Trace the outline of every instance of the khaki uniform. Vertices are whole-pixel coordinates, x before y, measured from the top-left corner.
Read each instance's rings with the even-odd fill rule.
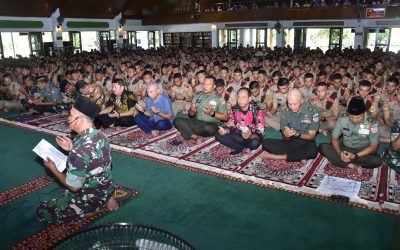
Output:
[[[320,128],[322,130],[332,131],[335,126],[336,122],[335,120],[324,120],[323,117],[339,116],[339,102],[337,98],[333,99],[331,96],[327,96],[325,99],[321,100],[317,97],[312,98],[308,101],[315,106],[318,111],[320,116],[320,120],[322,119],[324,121],[320,121]]]
[[[267,104],[272,102],[272,106],[277,105],[277,109],[275,114],[273,114],[271,118],[267,116],[266,117],[266,125],[276,130],[280,130],[280,120],[282,116],[282,113],[285,108],[287,108],[287,94],[288,93],[284,94],[279,91],[275,91],[277,92],[267,94],[266,100]]]
[[[22,87],[21,86],[20,84],[16,82],[12,82],[10,85],[5,87],[5,88],[7,92],[6,97],[9,94],[15,95],[17,99],[12,99],[8,98],[8,100],[0,100],[0,109],[4,109],[2,108],[9,109],[16,109],[23,110],[23,105],[21,104],[21,100],[25,98],[27,98],[18,90]]]
[[[235,92],[233,91],[233,87],[225,87],[225,91],[223,95],[221,97],[220,95],[221,101],[221,102],[226,103],[228,111],[231,107],[232,107],[236,105],[237,101],[237,96]]]
[[[385,112],[389,112],[390,114],[390,119],[393,125],[395,121],[395,120],[400,119],[400,104],[397,99],[398,98],[391,98],[385,100],[382,106],[382,110],[385,114]],[[381,131],[380,129],[381,137],[382,138],[390,138],[391,128],[385,125],[383,126],[381,126]]]
[[[303,97],[304,101],[308,101],[312,98],[316,96],[314,92],[314,88],[313,87],[309,88],[305,87],[305,85],[304,84],[300,84],[299,87],[299,89]]]
[[[185,82],[184,81],[180,87],[175,86],[175,85],[171,88],[170,93],[171,99],[173,100],[172,104],[175,117],[177,113],[187,113],[190,107],[191,103],[192,102],[188,101],[193,94],[192,87],[187,83]],[[176,97],[180,95],[184,97],[184,99],[182,100],[176,100]]]

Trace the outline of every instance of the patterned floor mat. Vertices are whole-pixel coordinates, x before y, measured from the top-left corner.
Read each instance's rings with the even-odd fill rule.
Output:
[[[104,209],[79,222],[72,223],[51,225],[36,234],[30,236],[21,242],[10,248],[12,249],[50,249],[56,244],[94,221],[107,214],[111,211]],[[121,206],[138,195],[139,193],[136,191],[127,187],[117,186],[113,195],[113,196]]]
[[[20,198],[31,193],[49,185],[53,183],[52,179],[45,175],[28,182],[0,193],[0,206],[8,203],[12,201]]]
[[[198,144],[192,140],[186,142],[175,129],[165,131],[154,137],[150,134],[143,133],[138,127],[134,126],[121,131],[111,127],[103,131],[110,137],[112,149],[117,152],[158,162],[194,171],[262,186],[325,199],[329,198],[328,194],[321,193],[317,189],[322,179],[326,175],[361,181],[362,185],[357,199],[352,201],[355,205],[380,211],[400,214],[400,190],[399,177],[395,177],[392,172],[386,173],[384,167],[372,170],[365,170],[360,178],[353,170],[334,167],[323,157],[319,155],[316,159],[308,161],[306,164],[267,160],[263,159],[263,150],[259,149],[247,154],[229,155],[230,149],[219,144],[213,137],[205,138],[204,142]],[[42,122],[47,122],[39,126],[35,126],[25,123],[5,121],[13,125],[56,135],[58,133],[65,134],[69,132],[65,122],[49,123],[49,119],[44,118],[39,120],[30,121],[31,124]],[[381,180],[386,176],[387,182]],[[390,204],[387,207],[384,203]]]
[[[384,183],[385,187],[381,190],[383,190],[383,194],[382,195],[385,202],[384,202],[383,206],[387,209],[394,210],[392,209],[399,210],[400,208],[400,173],[397,173],[392,169],[384,165],[382,169],[383,169]]]

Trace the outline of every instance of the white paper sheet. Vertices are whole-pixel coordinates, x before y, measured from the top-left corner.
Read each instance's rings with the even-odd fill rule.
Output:
[[[43,138],[36,146],[33,150],[37,155],[43,159],[47,159],[48,158],[54,162],[58,170],[58,171],[62,172],[65,170],[67,161],[67,156],[65,155],[51,144],[45,140]]]
[[[361,182],[337,177],[329,176],[325,175],[320,185],[317,189],[319,191],[323,193],[333,194],[346,196],[350,198],[354,198],[357,197],[360,190],[361,184]]]

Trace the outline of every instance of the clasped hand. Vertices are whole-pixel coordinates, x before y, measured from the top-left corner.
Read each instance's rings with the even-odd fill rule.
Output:
[[[340,154],[340,159],[345,162],[347,163],[350,162],[355,159],[355,154],[352,153],[347,151],[342,151]]]
[[[288,127],[285,127],[284,131],[283,132],[285,137],[289,138],[295,136],[297,133],[297,131]]]
[[[204,106],[203,111],[204,113],[211,116],[214,112],[214,109],[209,106],[205,107]]]

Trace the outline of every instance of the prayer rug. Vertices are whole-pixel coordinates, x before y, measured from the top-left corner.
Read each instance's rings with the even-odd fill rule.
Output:
[[[45,115],[41,115],[35,114],[23,113],[25,114],[20,114],[5,118],[8,119],[6,120],[18,122],[23,122],[21,123],[32,121],[38,119],[40,119],[46,117],[58,116],[58,114]]]
[[[12,201],[20,198],[31,193],[49,185],[53,183],[52,179],[45,175],[38,178],[18,186],[5,191],[0,193],[0,206],[8,203]]]
[[[383,172],[384,182],[384,186],[382,194],[382,199],[385,201],[383,205],[384,207],[390,210],[394,210],[392,209],[398,210],[400,207],[400,173],[396,173],[395,170],[392,169],[385,165],[382,166]]]
[[[68,116],[56,115],[58,116],[46,116],[42,118],[36,119],[29,121],[23,122],[25,123],[34,126],[43,127],[47,127],[54,124],[62,123],[66,123]]]
[[[315,160],[309,160],[306,164],[267,160],[263,158],[263,152],[261,148],[248,154],[241,153],[233,156],[228,153],[232,150],[220,144],[211,136],[198,145],[194,140],[184,141],[175,128],[165,131],[154,137],[150,134],[145,134],[136,126],[120,130],[109,128],[102,131],[110,138],[110,145],[113,151],[162,163],[193,171],[261,186],[329,200],[331,195],[319,192],[318,188],[324,176],[327,175],[360,181],[362,184],[358,197],[351,199],[350,204],[383,212],[400,214],[400,185],[399,178],[394,175],[392,171],[385,171],[383,167],[371,170],[364,170],[363,175],[359,177],[354,170],[334,167],[320,154]],[[30,121],[35,126],[25,123],[10,121],[2,121],[13,125],[54,135],[70,133],[66,122],[53,122],[57,119],[50,121],[46,118],[38,120]],[[45,123],[39,125],[40,121]],[[381,180],[385,177],[385,181]]]
[[[311,178],[307,182],[305,186],[306,188],[311,189],[310,192],[319,194],[323,196],[327,194],[317,192],[317,189],[325,175],[353,180],[361,182],[361,187],[357,197],[351,200],[351,202],[355,202],[364,205],[368,206],[370,208],[379,210],[383,209],[382,204],[382,192],[384,192],[385,187],[382,179],[385,171],[385,167],[383,166],[373,169],[363,169],[362,175],[358,175],[356,170],[351,169],[347,168],[343,168],[335,166],[329,162],[325,157],[324,160],[311,174]],[[396,211],[397,213],[400,211]]]
[[[248,164],[237,170],[240,173],[269,181],[271,181],[299,187],[304,185],[304,184],[308,179],[310,177],[308,173],[318,167],[321,163],[322,159],[322,155],[318,155],[315,159],[309,160],[304,164],[300,162],[288,162],[280,160],[274,160],[266,159],[262,156],[266,153],[261,150],[255,155],[255,158],[250,162]]]
[[[205,138],[203,143],[198,144],[193,140],[183,140],[181,136],[177,132],[170,135],[162,138],[156,141],[143,146],[141,148],[144,154],[152,155],[158,158],[162,158],[164,156],[169,157],[173,157],[177,159],[183,158],[189,154],[193,154],[194,153],[208,145],[215,142],[215,139],[212,137]]]
[[[176,130],[172,129],[171,129],[167,131],[160,131],[160,132],[157,136],[153,136],[150,134],[145,134],[141,129],[136,126],[135,126],[131,128],[131,129],[123,131],[120,133],[109,136],[110,140],[111,143],[118,146],[122,146],[130,148],[137,148],[146,144],[157,141],[158,140],[172,134],[176,132]]]
[[[48,226],[41,231],[27,238],[21,242],[10,248],[13,249],[50,249],[56,244],[94,221],[107,214],[111,212],[105,208],[95,213],[91,216],[86,218],[81,221],[77,222],[62,224],[57,224]],[[116,188],[113,196],[121,206],[138,195],[139,193],[136,191],[127,187],[116,185]]]
[[[215,142],[206,147],[204,147],[200,150],[184,157],[185,160],[218,168],[234,171],[238,168],[240,168],[241,164],[245,162],[256,154],[257,150],[254,151],[249,154],[242,152],[238,154],[234,155],[230,155],[230,152],[234,150],[225,146],[215,141]]]

